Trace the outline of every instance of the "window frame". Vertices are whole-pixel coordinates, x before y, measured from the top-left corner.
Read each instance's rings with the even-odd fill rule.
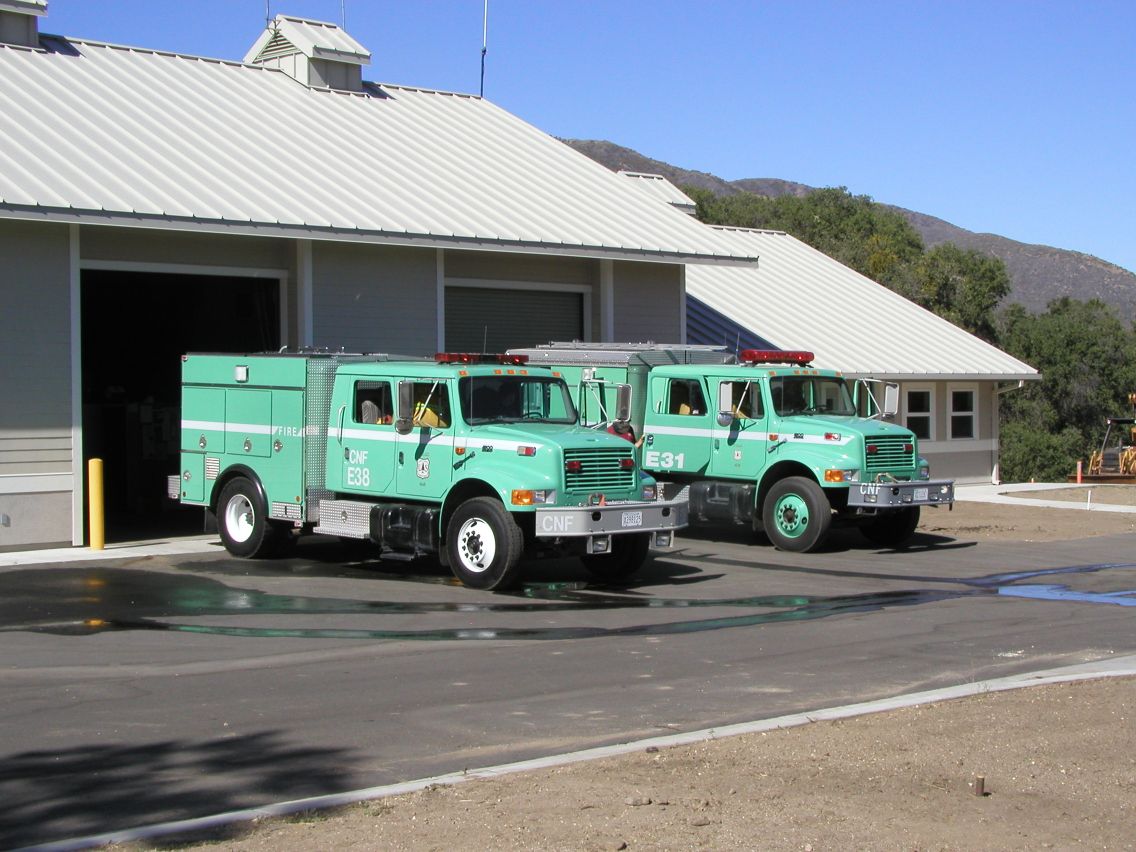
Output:
[[[934,385],[918,385],[903,385],[903,425],[914,433],[918,440],[930,442],[936,440],[936,395]],[[910,407],[911,393],[926,393],[928,397],[928,411],[912,411]],[[928,436],[921,436],[909,425],[910,416],[921,417],[926,417],[928,422]]]
[[[974,384],[947,384],[947,427],[948,439],[954,441],[972,441],[979,439],[979,399],[978,386]],[[969,417],[971,426],[969,435],[961,436],[955,436],[955,417]],[[955,410],[955,393],[965,392],[971,395],[971,410]]]

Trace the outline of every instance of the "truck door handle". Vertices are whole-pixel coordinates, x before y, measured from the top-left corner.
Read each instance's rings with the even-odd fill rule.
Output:
[[[346,404],[342,404],[338,411],[338,428],[337,441],[342,444],[343,438],[343,427]]]

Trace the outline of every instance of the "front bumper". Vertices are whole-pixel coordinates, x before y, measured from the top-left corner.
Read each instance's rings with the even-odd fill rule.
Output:
[[[951,505],[954,501],[954,480],[915,480],[903,481],[853,483],[849,486],[848,505],[854,508],[900,508],[908,506],[937,505]]]
[[[652,533],[652,547],[665,548],[673,545],[674,531],[688,525],[689,503],[685,496],[674,500],[649,502],[623,502],[589,506],[540,508],[535,511],[535,533],[538,539],[587,537],[586,553],[602,553],[610,550],[612,536],[627,533]]]

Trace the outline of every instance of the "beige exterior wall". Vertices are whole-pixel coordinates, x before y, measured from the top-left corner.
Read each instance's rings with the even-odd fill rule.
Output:
[[[920,438],[920,452],[930,463],[933,478],[952,478],[960,483],[989,483],[995,475],[998,453],[998,383],[990,381],[911,381],[900,383],[900,411],[896,421],[907,426],[912,416],[920,417],[927,416],[922,410],[914,412],[908,410],[912,392],[929,394],[931,409],[929,416],[932,431],[930,439]],[[973,425],[973,438],[956,435],[958,425],[963,425],[968,419]],[[957,405],[969,399],[973,400],[974,411]]]
[[[0,221],[0,364],[4,364],[0,388],[0,549],[32,544],[71,541],[72,438],[71,371],[71,275],[70,226]]]
[[[647,263],[615,262],[613,266],[613,280],[614,340],[632,342],[652,341],[666,343],[683,342],[683,319],[685,307],[684,279],[685,269],[680,265]]]

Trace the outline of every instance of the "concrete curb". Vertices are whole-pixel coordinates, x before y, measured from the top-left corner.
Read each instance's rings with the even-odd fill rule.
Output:
[[[644,751],[649,748],[664,748],[701,743],[734,736],[791,728],[817,722],[843,719],[972,696],[1036,686],[1096,679],[1136,675],[1136,654],[1073,666],[1016,675],[878,700],[714,728],[644,739],[630,742],[434,776],[405,782],[295,800],[192,819],[156,824],[29,847],[16,852],[66,852],[109,844],[146,840],[163,836],[203,831],[235,823],[282,817],[302,812],[339,807],[422,790],[434,786],[449,786],[473,780],[498,778],[510,774],[550,768]]]

